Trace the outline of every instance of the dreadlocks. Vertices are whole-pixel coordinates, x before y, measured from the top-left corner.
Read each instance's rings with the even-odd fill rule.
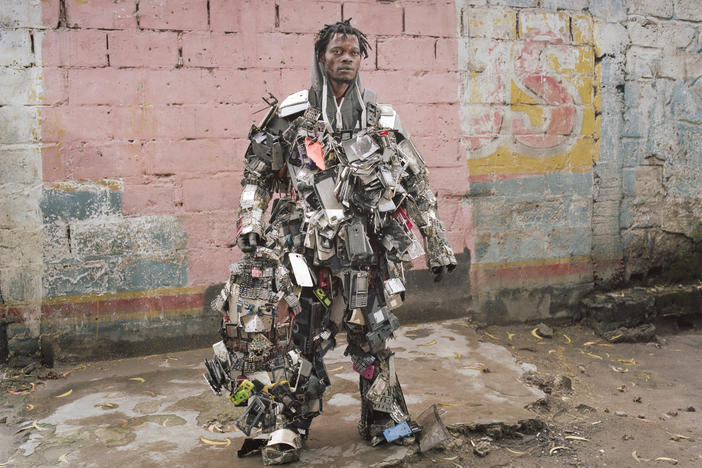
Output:
[[[318,32],[315,44],[315,56],[318,57],[325,52],[328,44],[332,37],[336,34],[341,34],[344,38],[349,34],[357,36],[361,53],[364,59],[368,57],[368,51],[371,47],[365,34],[359,30],[350,25],[351,18],[347,19],[347,20],[325,25],[323,29]]]

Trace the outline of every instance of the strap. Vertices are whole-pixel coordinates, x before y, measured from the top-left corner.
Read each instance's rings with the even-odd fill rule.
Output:
[[[366,121],[368,126],[375,126],[377,123],[380,117],[376,102],[377,97],[375,91],[365,87],[363,94],[363,99],[366,110]]]

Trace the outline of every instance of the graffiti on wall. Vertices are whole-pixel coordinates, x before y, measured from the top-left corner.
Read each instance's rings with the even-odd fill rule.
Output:
[[[553,172],[583,172],[591,170],[593,161],[597,156],[596,145],[597,133],[595,101],[595,62],[592,44],[579,44],[568,28],[570,18],[563,14],[535,14],[529,18],[535,27],[520,24],[519,40],[511,41],[482,38],[472,39],[467,48],[468,60],[464,83],[463,127],[471,180],[480,180],[488,176],[505,177]]]

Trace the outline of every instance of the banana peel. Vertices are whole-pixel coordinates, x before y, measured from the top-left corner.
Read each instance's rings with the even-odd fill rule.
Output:
[[[518,451],[505,447],[506,450],[515,455],[520,456],[526,455],[529,452],[523,451]]]
[[[603,357],[592,353],[583,351],[581,349],[581,354],[586,355],[593,358],[601,360],[603,360]]]
[[[565,446],[555,446],[549,450],[549,455],[553,455],[556,451],[561,450],[570,450],[570,448]]]
[[[231,444],[231,440],[227,438],[226,437],[224,441],[214,440],[207,439],[201,436],[200,441],[205,444],[214,446],[227,447]]]

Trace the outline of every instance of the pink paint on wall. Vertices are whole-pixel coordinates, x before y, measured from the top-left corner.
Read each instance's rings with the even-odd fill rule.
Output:
[[[270,92],[280,99],[309,85],[309,70],[313,55],[314,33],[324,25],[350,16],[354,25],[367,33],[373,50],[362,67],[362,83],[377,92],[379,102],[393,104],[426,160],[451,244],[457,252],[472,246],[471,209],[461,201],[468,189],[468,173],[462,153],[458,98],[457,15],[454,4],[439,1],[428,4],[406,1],[387,3],[366,0],[336,1],[209,0],[191,0],[173,2],[162,0],[140,0],[137,13],[136,0],[67,2],[65,22],[59,29],[59,1],[42,1],[44,19],[50,26],[43,41],[44,94],[51,97],[41,114],[45,181],[81,179],[121,178],[123,182],[123,211],[126,216],[177,215],[188,234],[189,284],[204,284],[223,281],[229,264],[238,258],[234,235],[241,176],[249,126],[260,119],[265,105],[261,98]]]

